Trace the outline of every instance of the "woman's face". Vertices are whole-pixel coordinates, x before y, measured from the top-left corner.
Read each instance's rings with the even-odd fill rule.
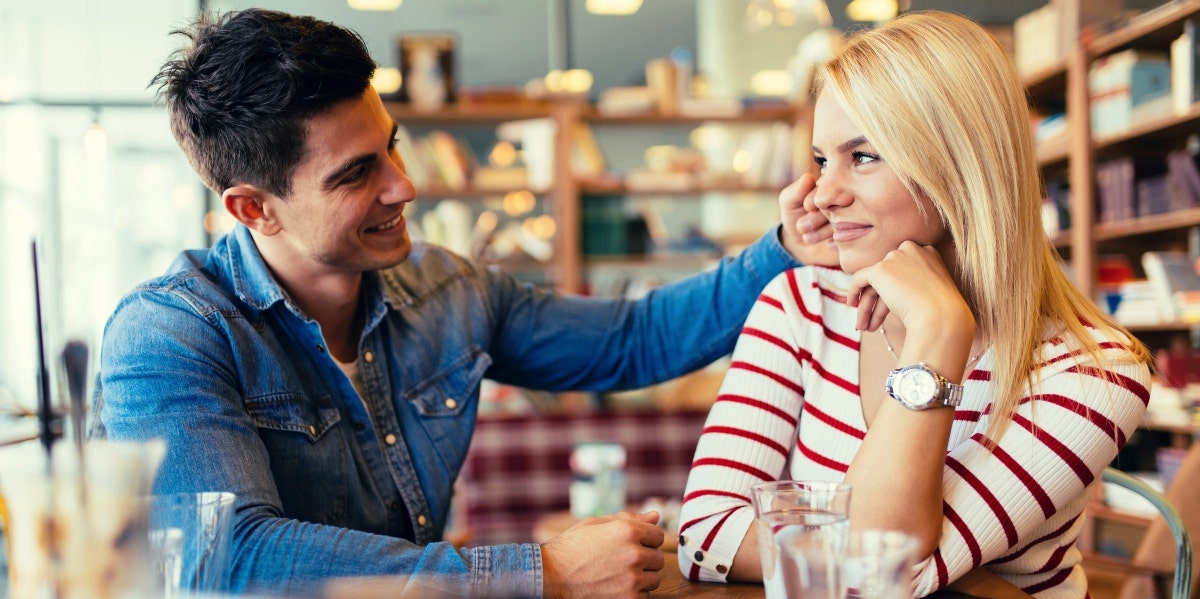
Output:
[[[842,269],[851,273],[876,263],[906,240],[938,247],[943,255],[950,238],[932,206],[920,209],[917,201],[883,157],[879,155],[832,95],[824,92],[817,99],[814,110],[813,143],[814,157],[820,169],[815,198],[816,205],[834,226],[833,242],[837,245]]]

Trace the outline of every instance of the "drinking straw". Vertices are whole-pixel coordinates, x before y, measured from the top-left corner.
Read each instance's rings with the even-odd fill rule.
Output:
[[[39,439],[47,455],[47,468],[50,469],[52,443],[53,445],[51,397],[48,371],[45,359],[45,346],[38,260],[37,242],[35,238],[32,242],[32,260],[34,284],[38,353],[39,377],[39,397],[37,415],[39,426]]]

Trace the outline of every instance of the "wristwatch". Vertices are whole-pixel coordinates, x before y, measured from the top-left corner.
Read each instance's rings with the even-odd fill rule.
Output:
[[[901,367],[890,372],[886,380],[885,389],[888,394],[907,408],[914,410],[922,410],[944,406],[949,407],[956,407],[962,402],[963,386],[951,382],[928,367],[923,361],[917,364]]]

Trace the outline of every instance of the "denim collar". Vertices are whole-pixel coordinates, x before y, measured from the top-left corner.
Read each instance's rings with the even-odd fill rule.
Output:
[[[242,301],[259,311],[266,311],[277,303],[284,302],[290,310],[306,320],[312,320],[291,301],[286,292],[279,284],[265,263],[248,228],[239,223],[221,242],[226,246],[227,264],[235,295]],[[374,329],[385,317],[389,308],[395,309],[399,305],[411,305],[412,299],[401,287],[388,285],[385,290],[379,271],[364,272],[363,290],[367,312],[366,332]]]

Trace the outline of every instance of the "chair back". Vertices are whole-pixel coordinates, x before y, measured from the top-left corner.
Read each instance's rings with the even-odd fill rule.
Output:
[[[1177,510],[1167,500],[1164,495],[1137,478],[1109,466],[1102,473],[1102,481],[1107,484],[1113,484],[1136,493],[1151,503],[1163,516],[1174,538],[1176,547],[1176,561],[1172,597],[1176,599],[1189,599],[1191,584],[1193,559],[1190,535]]]

